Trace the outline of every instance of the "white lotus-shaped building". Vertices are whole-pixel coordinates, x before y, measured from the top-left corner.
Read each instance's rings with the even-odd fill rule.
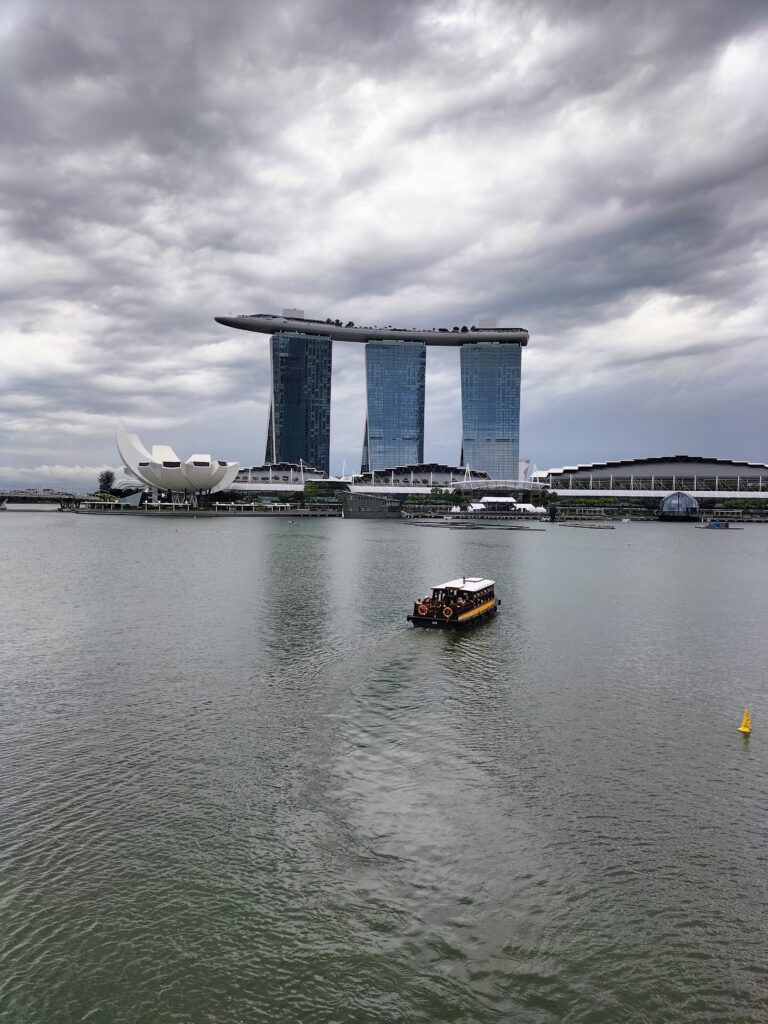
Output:
[[[240,463],[215,460],[206,454],[193,454],[184,463],[168,445],[153,445],[151,452],[146,449],[136,434],[119,431],[117,435],[117,447],[127,474],[148,485],[163,490],[189,493],[214,492],[223,490],[231,486],[240,467]]]

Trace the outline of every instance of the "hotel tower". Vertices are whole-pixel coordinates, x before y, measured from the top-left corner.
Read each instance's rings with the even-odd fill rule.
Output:
[[[528,332],[521,328],[500,328],[486,322],[477,327],[422,329],[362,327],[351,322],[308,320],[301,310],[284,310],[283,315],[259,314],[215,318],[223,325],[271,335],[272,390],[266,453],[266,462],[303,462],[328,472],[330,433],[331,354],[332,341],[365,343],[366,419],[362,453],[362,472],[423,463],[426,347],[460,347],[462,422],[461,463],[497,479],[518,479],[520,408],[521,350],[528,342]]]

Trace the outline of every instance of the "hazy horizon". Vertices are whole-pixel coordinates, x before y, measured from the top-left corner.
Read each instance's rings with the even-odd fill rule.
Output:
[[[469,325],[486,316],[531,331],[523,356],[520,453],[540,468],[620,458],[681,454],[767,462],[768,128],[763,109],[768,83],[768,7],[759,1],[613,4],[601,1],[351,0],[211,3],[8,0],[0,13],[1,126],[4,142],[0,234],[7,257],[0,281],[0,483],[88,486],[101,466],[120,469],[113,436],[120,420],[147,443],[170,443],[182,457],[200,451],[253,466],[263,461],[269,385],[268,337],[218,326],[213,316],[297,307],[311,317],[414,326]],[[331,471],[358,469],[366,409],[362,347],[334,344]],[[458,463],[461,437],[458,353],[428,352],[425,445],[427,461]]]

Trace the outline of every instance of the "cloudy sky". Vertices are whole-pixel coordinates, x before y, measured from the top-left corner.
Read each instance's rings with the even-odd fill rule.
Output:
[[[145,440],[253,464],[263,460],[268,388],[267,337],[219,327],[214,315],[301,307],[311,316],[419,326],[453,326],[489,316],[532,333],[523,357],[522,452],[540,468],[608,458],[680,453],[768,461],[768,116],[768,4],[761,0],[373,0],[4,0],[0,6],[0,238],[0,483],[92,482],[97,467],[118,466],[113,433],[121,420]],[[358,469],[364,418],[363,361],[360,347],[335,344],[331,471]],[[428,354],[426,457],[455,463],[461,446],[457,354],[433,349]]]

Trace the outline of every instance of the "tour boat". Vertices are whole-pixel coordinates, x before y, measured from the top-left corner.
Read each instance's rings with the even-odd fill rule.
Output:
[[[478,577],[461,577],[432,587],[432,596],[427,596],[415,602],[413,614],[406,617],[414,626],[428,628],[463,628],[475,625],[495,615],[501,602],[497,600],[494,593],[495,581]]]

